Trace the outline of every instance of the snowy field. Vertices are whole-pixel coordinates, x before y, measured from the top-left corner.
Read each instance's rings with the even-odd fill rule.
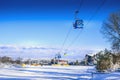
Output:
[[[65,66],[67,67],[61,66],[42,66],[38,67],[28,67],[24,68],[8,67],[0,68],[0,80],[120,80],[120,72],[106,73],[93,73],[93,76],[91,72],[92,72],[96,71],[94,69],[94,67],[90,66],[67,66],[69,67]]]

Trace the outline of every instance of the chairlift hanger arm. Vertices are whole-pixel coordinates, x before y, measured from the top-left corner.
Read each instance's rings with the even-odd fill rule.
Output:
[[[78,15],[79,11],[77,9],[75,12],[75,22],[73,24],[74,29],[83,29],[83,20],[78,18]]]

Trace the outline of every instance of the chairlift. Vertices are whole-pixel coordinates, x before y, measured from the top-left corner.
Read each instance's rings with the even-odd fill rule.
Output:
[[[78,16],[77,16],[79,12],[80,11],[75,11],[75,22],[73,24],[74,29],[83,29],[83,25],[85,24],[83,24],[83,20],[78,18]]]
[[[55,55],[55,59],[60,59],[61,58],[61,54],[59,53]]]

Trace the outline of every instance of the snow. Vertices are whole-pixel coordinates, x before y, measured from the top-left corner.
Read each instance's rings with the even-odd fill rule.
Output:
[[[30,66],[22,68],[23,67],[19,68],[21,67],[17,68],[19,67],[13,67],[9,66],[11,67],[1,67],[0,70],[0,80],[116,80],[120,80],[120,72],[104,73],[95,73],[95,69],[94,66],[46,66],[30,67]],[[92,78],[93,76],[93,79]]]

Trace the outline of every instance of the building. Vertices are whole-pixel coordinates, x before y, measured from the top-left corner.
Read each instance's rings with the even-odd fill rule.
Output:
[[[57,64],[63,65],[67,65],[68,63],[68,61],[66,60],[57,60]]]
[[[85,59],[85,64],[88,65],[92,65],[97,64],[97,61],[95,59],[95,55],[93,54],[86,54]]]

